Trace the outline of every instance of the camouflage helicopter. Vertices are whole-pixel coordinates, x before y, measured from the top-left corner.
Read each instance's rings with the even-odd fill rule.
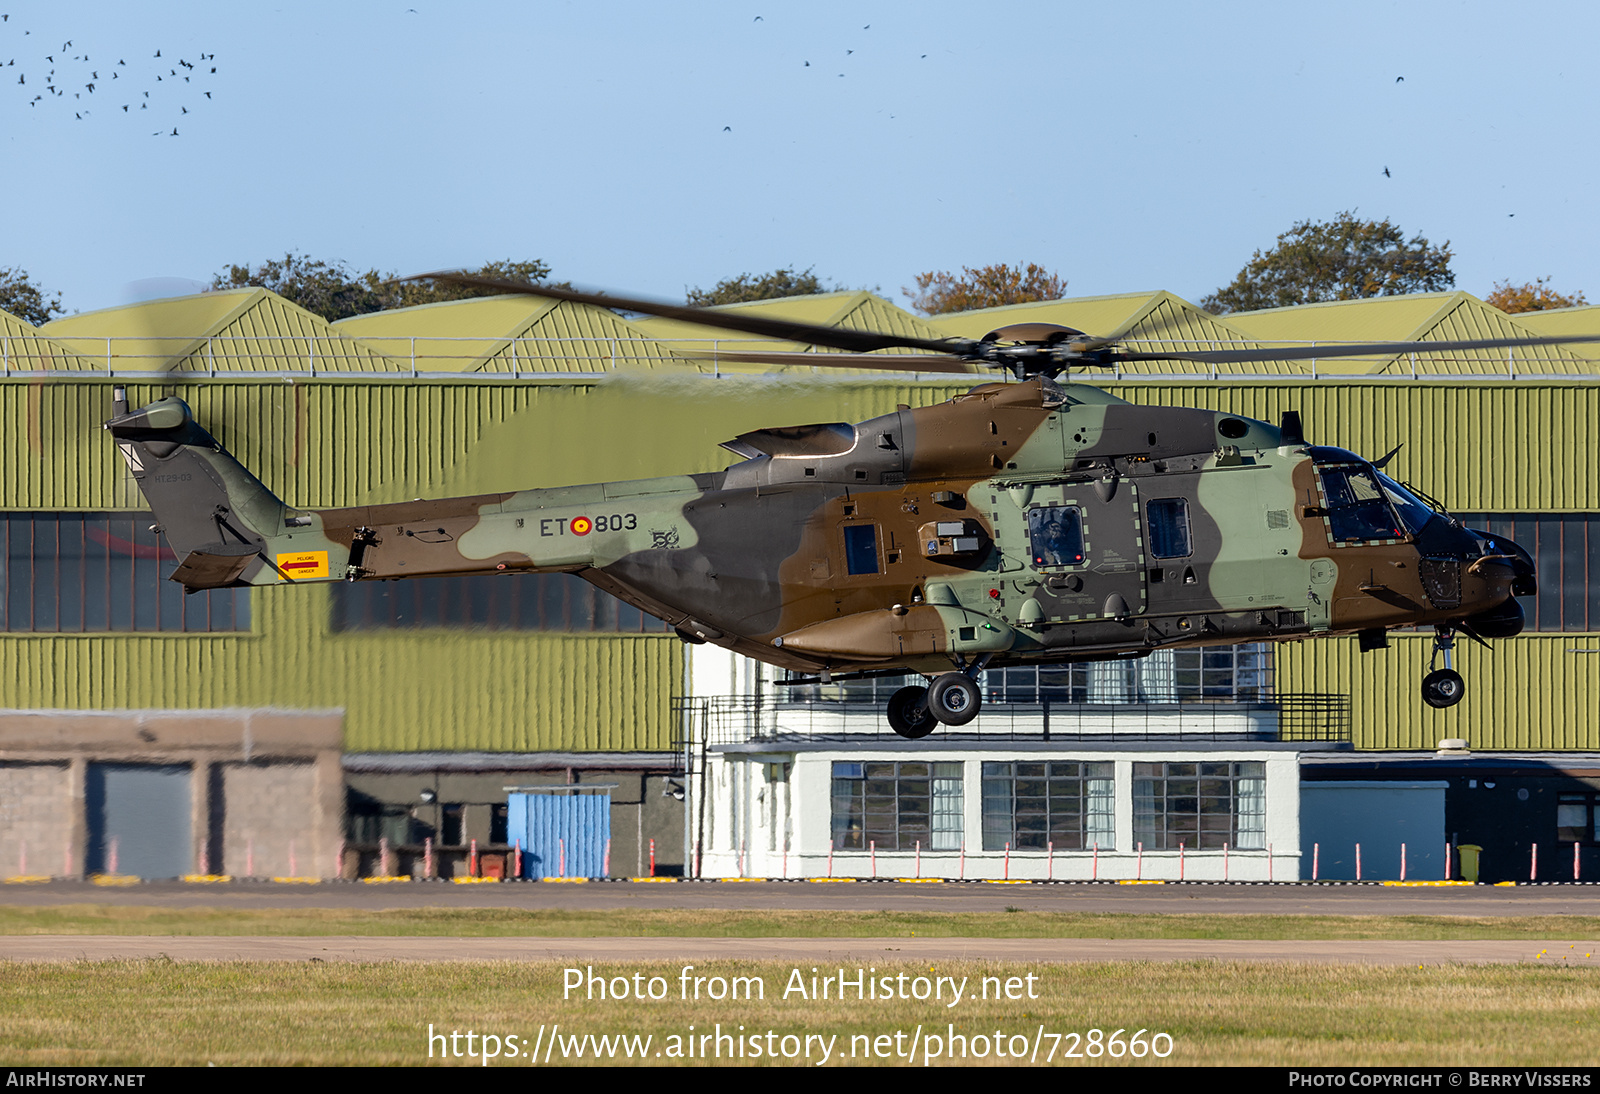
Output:
[[[221,447],[175,396],[132,410],[119,390],[108,428],[181,564],[172,576],[189,590],[463,574],[572,573],[671,625],[686,642],[716,644],[816,682],[920,674],[930,683],[900,688],[887,703],[887,722],[904,738],[971,722],[982,705],[978,676],[988,667],[1136,658],[1161,648],[1357,635],[1363,650],[1385,648],[1388,629],[1432,625],[1435,663],[1421,684],[1424,702],[1451,707],[1466,693],[1451,657],[1457,632],[1481,642],[1522,631],[1521,597],[1537,591],[1534,561],[1517,543],[1465,525],[1355,452],[1307,443],[1295,411],[1275,425],[1213,410],[1135,405],[1087,385],[1056,381],[1070,370],[1152,359],[1216,363],[1598,341],[1600,336],[1143,353],[1065,327],[1033,323],[1002,328],[979,340],[902,337],[452,274],[425,277],[649,314],[844,351],[838,354],[739,353],[744,361],[841,365],[903,372],[1003,370],[1011,380],[983,383],[941,405],[898,411],[857,424],[823,423],[752,430],[722,445],[740,459],[721,472],[315,511],[287,506]],[[888,347],[920,351],[885,358]]]

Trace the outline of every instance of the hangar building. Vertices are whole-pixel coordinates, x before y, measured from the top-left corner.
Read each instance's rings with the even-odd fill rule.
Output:
[[[991,674],[983,725],[1004,723],[1005,741],[882,743],[859,715],[881,702],[872,688],[777,689],[776,671],[682,642],[662,624],[564,574],[184,593],[165,578],[175,564],[103,431],[115,385],[136,405],[176,392],[223,444],[291,505],[327,507],[714,470],[729,463],[718,442],[759,426],[862,419],[944,400],[972,386],[964,377],[853,373],[825,366],[763,369],[718,358],[750,340],[568,304],[490,297],[328,323],[263,290],[232,290],[71,316],[37,328],[0,314],[0,836],[0,875],[143,871],[315,876],[504,870],[534,801],[605,796],[607,872],[753,873],[941,871],[1037,876],[1307,873],[1303,786],[1393,781],[1415,789],[1395,815],[1435,843],[1483,847],[1485,877],[1523,875],[1534,842],[1600,871],[1595,812],[1600,806],[1600,534],[1600,352],[1589,346],[1228,366],[1201,374],[1167,361],[1080,379],[1134,402],[1216,408],[1270,421],[1298,409],[1310,438],[1374,457],[1401,445],[1396,474],[1535,552],[1541,577],[1523,636],[1457,653],[1470,693],[1458,707],[1433,711],[1416,697],[1432,636],[1396,633],[1388,650],[1360,653],[1353,638],[1183,653],[1130,673],[1089,666]],[[1534,336],[1594,329],[1600,308],[1506,316],[1466,293],[1420,295],[1217,317],[1161,292],[1054,302],[921,320],[866,292],[741,305],[807,321],[939,337],[1036,319],[1122,336],[1135,348]],[[1173,710],[1206,717],[1221,751],[1147,729]],[[1151,825],[1152,810],[1182,814],[1198,779],[1210,779],[1219,817]],[[1056,853],[1039,854],[1039,830],[1055,845],[1054,797],[1073,804]],[[1327,697],[1310,730],[1282,713],[1309,696]],[[1180,850],[1155,844],[1204,827],[1211,835]],[[805,749],[772,746],[802,718]],[[1110,747],[1134,719],[1147,736]]]

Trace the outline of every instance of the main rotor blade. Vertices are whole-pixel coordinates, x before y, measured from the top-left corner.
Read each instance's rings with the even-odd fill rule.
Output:
[[[1172,351],[1164,352],[1120,351],[1115,354],[1116,360],[1131,361],[1180,360],[1212,364],[1243,363],[1261,361],[1316,359],[1355,356],[1393,356],[1414,352],[1436,353],[1464,350],[1525,347],[1600,342],[1600,335],[1504,339],[1483,339],[1454,341],[1390,342],[1285,347],[1276,349],[1248,349],[1205,351]]]
[[[824,368],[858,368],[900,373],[940,372],[972,375],[975,362],[953,355],[882,355],[878,354],[740,351],[697,351],[686,355],[707,360],[734,361],[744,363],[805,366]]]
[[[404,281],[433,280],[627,311],[632,311],[720,329],[862,353],[889,348],[913,348],[938,353],[961,352],[970,342],[961,339],[935,340],[843,329],[759,316],[599,294],[478,276],[454,271],[441,271],[397,279]]]

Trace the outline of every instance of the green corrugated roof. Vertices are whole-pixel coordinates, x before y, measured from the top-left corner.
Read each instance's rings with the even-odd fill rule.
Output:
[[[1572,335],[1600,335],[1600,305],[1585,305],[1577,307],[1552,310],[1517,313],[1515,319],[1519,324],[1539,334],[1549,336]],[[1569,352],[1592,362],[1600,362],[1600,342],[1575,344],[1567,348]]]
[[[54,320],[43,328],[50,336],[95,363],[85,367],[105,368],[108,357],[116,370],[188,372],[295,371],[316,372],[401,372],[401,366],[333,329],[324,319],[262,288],[244,288],[170,298],[90,312]]]
[[[944,339],[948,333],[867,290],[812,294],[720,306],[713,311],[763,315],[838,329],[870,331],[926,339]],[[679,353],[711,354],[715,351],[757,350],[763,352],[804,352],[813,350],[808,344],[759,338],[659,317],[637,320],[637,327]],[[818,365],[773,366],[720,361],[715,366],[721,371],[778,372],[819,371],[860,374],[858,369],[827,368],[822,362],[831,350],[819,347],[813,351],[820,357]],[[880,351],[886,355],[914,354],[915,350],[895,349]]]
[[[0,373],[91,369],[99,366],[92,362],[85,362],[55,341],[41,334],[40,330],[24,320],[0,309]]]
[[[1227,315],[1228,323],[1264,341],[1290,343],[1392,341],[1440,341],[1541,336],[1542,332],[1464,292],[1419,294],[1325,303]],[[1508,355],[1504,350],[1466,351],[1448,355],[1417,353],[1414,366],[1418,374],[1505,374],[1511,367],[1522,373],[1579,373],[1593,371],[1593,364],[1566,347],[1519,348]],[[1348,358],[1319,361],[1318,372],[1383,375],[1407,374],[1413,370],[1409,354],[1376,358]]]
[[[1122,347],[1133,351],[1200,350],[1258,347],[1243,331],[1166,291],[1037,302],[937,316],[929,322],[946,333],[975,339],[1006,325],[1029,322],[1049,322],[1069,326],[1094,336],[1120,336]],[[1119,369],[1123,374],[1166,374],[1210,371],[1208,366],[1178,362],[1130,362]],[[1294,362],[1249,363],[1216,366],[1221,374],[1298,373],[1310,370]]]
[[[614,367],[693,366],[677,358],[645,332],[607,309],[518,295],[508,295],[437,303],[355,317],[335,323],[333,328],[409,366],[414,352],[417,371],[475,373],[549,372],[605,372]]]

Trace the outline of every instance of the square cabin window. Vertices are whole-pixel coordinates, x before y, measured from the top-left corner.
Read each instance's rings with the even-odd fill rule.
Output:
[[[1181,498],[1155,499],[1148,502],[1146,507],[1151,553],[1153,557],[1160,559],[1184,558],[1192,553],[1187,505],[1187,499]]]
[[[1083,564],[1085,557],[1081,514],[1075,506],[1044,506],[1029,510],[1027,515],[1033,564],[1038,567],[1078,566]]]
[[[876,524],[865,524],[844,527],[844,535],[847,570],[850,575],[873,574],[880,572],[877,547]]]

